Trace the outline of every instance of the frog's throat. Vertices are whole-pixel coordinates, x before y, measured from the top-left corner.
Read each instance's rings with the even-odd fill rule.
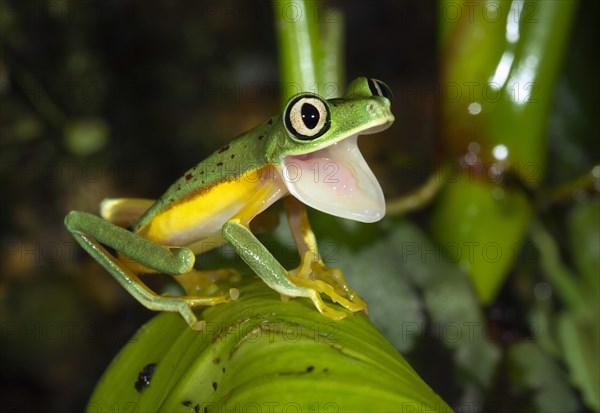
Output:
[[[385,216],[385,202],[383,192],[376,178],[364,159],[357,145],[358,135],[353,135],[322,149],[305,155],[290,155],[283,158],[280,173],[290,194],[309,206],[326,213],[336,216],[362,222],[377,222]]]

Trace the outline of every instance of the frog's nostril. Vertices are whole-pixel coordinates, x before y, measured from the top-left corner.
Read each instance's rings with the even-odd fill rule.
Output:
[[[375,107],[376,106],[372,103],[370,103],[369,105],[368,103],[367,109],[369,112],[373,112],[373,111]]]

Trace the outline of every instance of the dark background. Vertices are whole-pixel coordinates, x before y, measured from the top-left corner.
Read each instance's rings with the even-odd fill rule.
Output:
[[[103,269],[81,251],[61,224],[67,211],[74,209],[96,212],[103,197],[157,197],[182,172],[237,135],[279,111],[277,46],[270,2],[236,1],[0,1],[0,192],[2,196],[0,218],[1,267],[0,290],[0,396],[2,411],[82,411],[97,380],[121,347],[151,314],[132,299]],[[384,80],[394,90],[396,123],[387,133],[361,139],[361,148],[389,198],[400,194],[424,181],[424,174],[398,176],[401,165],[416,161],[426,169],[440,157],[436,141],[439,97],[435,92],[438,68],[437,5],[433,1],[355,1],[325,2],[339,7],[346,17],[346,79],[364,75]],[[430,338],[404,356],[448,403],[457,403],[461,383],[453,377],[449,351]],[[575,24],[564,76],[577,77],[577,69],[587,64],[597,68],[597,53],[587,54],[586,41],[593,37],[597,7],[583,1]],[[497,306],[510,308],[509,321],[498,328],[520,330],[519,311],[511,295],[504,291]],[[582,115],[580,127],[586,132],[582,144],[597,150],[597,123]],[[574,94],[584,108],[599,96],[575,82]],[[488,403],[505,398],[508,378],[499,376]],[[525,392],[508,405],[512,410],[531,405],[532,395]],[[426,212],[414,217],[416,223],[426,222]],[[549,180],[560,180],[549,167]]]

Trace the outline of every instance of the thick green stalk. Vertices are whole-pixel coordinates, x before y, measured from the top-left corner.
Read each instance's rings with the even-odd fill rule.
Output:
[[[515,263],[533,212],[532,206],[523,190],[506,185],[509,170],[526,185],[533,187],[540,186],[546,166],[546,145],[548,118],[556,79],[560,70],[577,1],[503,1],[487,0],[476,2],[443,0],[440,4],[439,20],[442,66],[441,79],[443,90],[441,105],[440,138],[448,160],[458,160],[458,180],[449,175],[432,214],[432,233],[437,242],[442,246],[471,245],[480,248],[475,255],[462,254],[458,262],[469,273],[481,302],[488,305],[495,299],[507,274]],[[464,12],[459,19],[452,11]]]
[[[321,26],[321,40],[322,53],[319,68],[323,85],[321,92],[325,98],[329,99],[342,96],[345,88],[344,39],[344,17],[340,10],[332,9],[323,10],[323,23]]]
[[[274,2],[275,23],[279,48],[282,97],[283,102],[298,93],[307,91],[318,92],[319,76],[318,63],[322,54],[318,40],[318,28],[314,14],[317,5],[316,1],[290,0]]]

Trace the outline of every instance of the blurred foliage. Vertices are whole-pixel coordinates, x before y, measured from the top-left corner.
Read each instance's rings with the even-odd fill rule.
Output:
[[[452,20],[457,2],[442,0],[440,26],[442,51],[441,80],[449,94],[441,106],[441,142],[446,148],[446,155],[456,160],[460,177],[442,176],[448,181],[444,196],[438,199],[431,224],[433,235],[443,248],[470,245],[480,250],[471,258],[459,260],[473,280],[477,293],[485,305],[492,302],[507,273],[518,247],[523,241],[531,213],[531,206],[522,189],[510,187],[509,174],[513,174],[523,186],[540,186],[546,167],[547,120],[557,76],[563,57],[576,2],[504,1],[485,1],[480,4],[481,14],[475,14],[469,19]]]
[[[389,217],[375,225],[363,225],[310,212],[323,254],[330,264],[342,268],[351,285],[368,301],[371,320],[430,386],[457,411],[600,411],[598,387],[599,300],[598,195],[600,142],[597,131],[599,3],[592,1],[455,2],[388,1],[336,3],[344,16],[347,78],[365,74],[386,81],[394,91],[396,124],[383,134],[360,138],[361,148],[390,199],[415,189],[441,165],[453,165],[433,206],[405,217]],[[97,211],[99,200],[109,196],[156,197],[184,170],[241,132],[277,113],[280,102],[276,50],[271,2],[73,1],[0,1],[0,191],[4,199],[0,211],[0,394],[4,411],[81,411],[106,365],[151,315],[123,292],[110,276],[81,252],[63,228],[62,219],[69,209]],[[462,85],[463,101],[450,99],[448,83],[489,82],[506,53],[512,53],[514,65],[536,55],[536,104],[523,111],[506,99],[469,106],[467,85]],[[446,248],[449,242],[495,242],[511,246],[498,263],[480,263],[478,272],[490,286],[481,304],[481,287],[469,282],[468,269]],[[297,264],[284,224],[265,238],[288,267]],[[446,182],[457,174],[482,178],[477,165],[497,165],[497,155],[507,152],[509,163],[499,164],[501,173],[482,180]],[[521,7],[518,42],[506,42],[510,7]],[[234,260],[226,248],[200,262],[213,265]],[[473,221],[465,204],[475,202],[482,213]],[[531,90],[505,89],[504,97]],[[160,290],[163,279],[149,282]],[[507,78],[520,73],[512,65]],[[506,219],[507,204],[516,211]],[[473,232],[457,233],[468,224]]]
[[[484,180],[471,178],[464,173],[457,180],[446,184],[438,197],[430,222],[432,235],[445,251],[445,258],[458,263],[470,276],[478,296],[483,303],[489,303],[493,300],[516,257],[531,215],[531,205],[523,192],[517,189],[493,185]]]

